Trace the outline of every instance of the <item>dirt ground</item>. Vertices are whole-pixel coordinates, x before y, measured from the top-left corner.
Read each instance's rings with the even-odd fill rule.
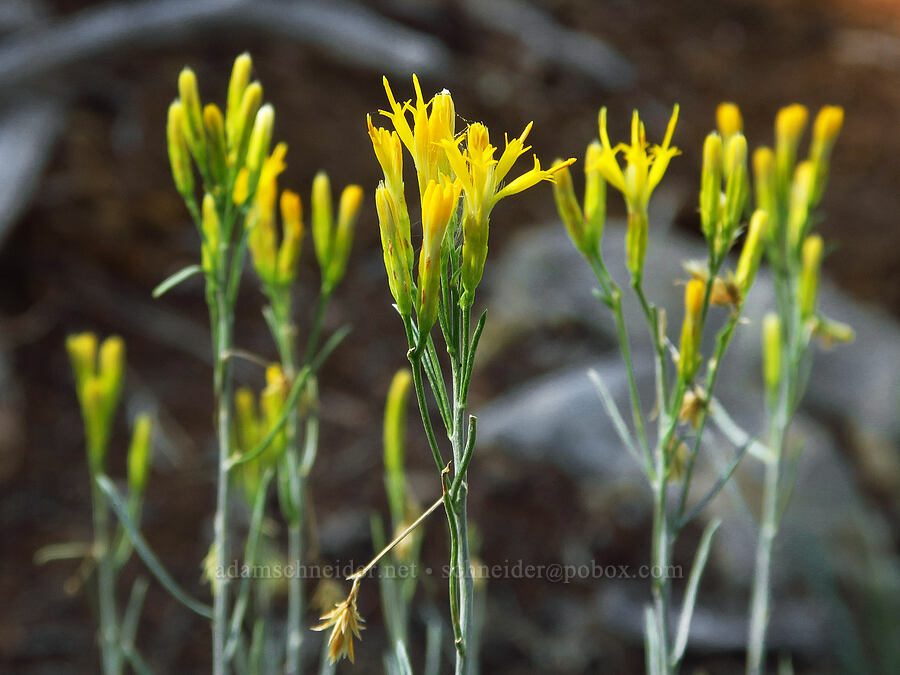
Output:
[[[188,63],[196,70],[204,96],[221,100],[234,54],[248,49],[277,115],[276,135],[289,143],[288,169],[281,184],[306,194],[313,174],[324,167],[338,186],[355,181],[371,191],[379,176],[365,132],[365,115],[385,105],[379,70],[340,66],[296,43],[236,32],[225,35],[212,31],[172,45],[104,57],[66,73],[72,109],[36,198],[0,253],[2,355],[11,371],[0,428],[0,599],[0,671],[20,673],[97,671],[93,616],[88,594],[65,592],[77,578],[78,562],[32,563],[33,552],[50,543],[86,540],[90,531],[89,490],[78,413],[63,343],[66,333],[87,329],[124,335],[129,353],[127,412],[155,407],[169,442],[158,453],[147,499],[145,533],[174,576],[200,596],[199,565],[209,546],[214,495],[210,372],[202,295],[192,283],[155,302],[149,292],[163,277],[197,258],[197,237],[170,180],[163,126],[179,68]],[[677,227],[699,233],[695,207],[702,139],[713,126],[716,103],[730,99],[742,105],[751,147],[772,141],[772,119],[779,106],[793,102],[844,105],[847,121],[836,152],[820,230],[833,247],[824,272],[851,294],[900,318],[900,133],[900,5],[889,0],[630,1],[548,0],[540,4],[563,26],[595,34],[620,51],[639,73],[635,87],[611,93],[587,78],[532,57],[522,43],[473,23],[455,2],[430,2],[425,11],[409,12],[410,2],[375,2],[386,14],[439,38],[451,49],[455,64],[443,79],[424,78],[425,91],[448,87],[465,119],[485,121],[498,137],[535,121],[531,141],[541,159],[580,154],[596,132],[596,110],[606,104],[615,136],[625,132],[633,106],[645,111],[651,137],[661,134],[672,102],[681,103],[681,120],[674,142],[683,149],[665,181],[682,196]],[[385,506],[379,469],[381,403],[392,373],[405,364],[402,330],[389,305],[373,207],[366,200],[348,276],[326,318],[330,329],[350,321],[356,330],[323,371],[323,443],[312,481],[315,509],[322,519]],[[492,460],[482,475],[506,486],[488,501],[473,496],[486,559],[550,557],[566,532],[589,531],[567,478],[543,467],[505,467]],[[178,672],[201,672],[208,667],[208,629],[154,586],[140,629],[148,652]],[[549,190],[537,189],[497,211],[490,243],[494,255],[516,229],[555,217]],[[484,673],[537,673],[510,629],[488,626],[496,642],[484,649]],[[254,281],[249,275],[240,302],[238,341],[242,347],[272,357]],[[597,630],[606,655],[592,672],[641,672],[641,646]],[[378,672],[382,648],[375,592],[360,600],[372,626],[362,647],[371,665],[339,672]],[[489,589],[498,599],[514,595],[526,614],[554,587],[499,581]],[[410,452],[423,498],[430,494],[429,461],[416,426],[410,425]],[[308,317],[318,274],[307,244],[301,272],[299,314]],[[741,654],[692,655],[692,663],[711,672],[740,672]],[[628,560],[647,554],[634,532],[624,532],[609,545],[608,558]],[[516,509],[534,489],[556,505],[528,513],[528,534],[510,523],[524,518]],[[503,369],[493,365],[490,380],[475,383],[475,396],[484,401],[502,390]],[[801,657],[797,672],[834,672],[829,653]],[[440,565],[445,545],[439,522],[428,527],[429,559]],[[369,551],[365,542],[349,550],[320,552],[360,561]],[[58,0],[57,11],[72,12],[89,3]],[[444,587],[424,589],[442,609]],[[242,367],[239,378],[259,384],[259,373]],[[126,423],[120,419],[115,448],[126,440]],[[397,76],[394,91],[409,92],[409,80]],[[121,457],[113,457],[112,472],[122,470]]]

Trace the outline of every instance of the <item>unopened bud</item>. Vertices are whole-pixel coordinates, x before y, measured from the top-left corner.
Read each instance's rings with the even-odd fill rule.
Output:
[[[257,174],[261,169],[266,158],[269,154],[274,124],[274,110],[271,105],[266,104],[260,108],[257,113],[251,134],[246,159],[246,166],[252,176]]]
[[[740,290],[742,297],[745,297],[753,283],[759,266],[764,247],[769,218],[767,212],[758,209],[752,215],[745,242],[739,260],[735,277],[736,284]]]
[[[598,168],[599,158],[602,154],[602,145],[597,141],[593,141],[587,148],[585,158],[584,228],[586,246],[592,251],[599,251],[605,225],[606,211],[606,181]],[[559,176],[558,171],[555,176]]]
[[[796,251],[796,248],[804,238],[808,229],[815,170],[813,164],[809,161],[803,161],[797,167],[791,187],[787,222],[788,242],[792,250]]]
[[[717,133],[713,132],[706,137],[703,150],[703,162],[701,178],[700,207],[701,224],[703,233],[710,245],[715,241],[720,215],[722,186],[723,154],[723,145],[721,136]]]
[[[585,236],[583,215],[575,193],[571,174],[567,167],[555,173],[555,181],[552,185],[557,211],[566,228],[571,239],[578,250],[587,255],[593,253],[588,249]]]
[[[685,290],[685,314],[682,329],[679,354],[679,372],[684,382],[690,382],[696,374],[700,364],[700,345],[702,334],[701,317],[706,287],[704,283],[696,279],[692,279],[688,283]]]
[[[376,208],[379,224],[384,261],[390,289],[401,315],[408,318],[411,314],[412,306],[412,289],[411,268],[408,251],[411,247],[403,232],[400,221],[402,216],[398,212],[400,207],[395,203],[389,190],[382,181],[376,190]]]
[[[194,157],[201,169],[205,168],[207,156],[202,111],[196,76],[190,68],[184,68],[181,72],[178,79],[178,85],[180,100],[184,108],[185,118],[184,132],[187,143]]]
[[[333,243],[333,208],[332,195],[329,177],[325,172],[319,171],[313,179],[311,201],[311,229],[316,256],[323,278],[326,277],[331,256]]]
[[[127,466],[129,489],[132,496],[139,496],[143,494],[147,482],[151,460],[151,449],[152,421],[149,415],[143,414],[136,418],[127,457]]]
[[[801,272],[798,299],[801,317],[806,320],[814,314],[821,271],[821,265],[823,254],[823,239],[817,235],[811,235],[803,243],[801,258]]]
[[[362,202],[363,194],[362,188],[357,185],[349,185],[343,190],[339,203],[337,224],[332,236],[333,236],[327,274],[326,285],[329,291],[334,289],[345,276],[353,241],[356,222],[358,218]]]
[[[176,101],[169,106],[167,124],[167,147],[173,179],[177,190],[185,198],[193,198],[194,190],[194,176],[185,131],[187,123],[182,102]]]
[[[219,185],[223,185],[226,181],[227,165],[227,155],[224,122],[221,112],[217,106],[212,103],[204,107],[203,114],[205,133],[207,144],[210,169],[214,178]]]
[[[824,106],[819,112],[814,123],[812,144],[810,150],[810,158],[815,169],[815,174],[811,199],[811,206],[816,206],[821,200],[828,178],[831,152],[843,125],[844,112],[842,107],[834,106]]]
[[[296,193],[286,190],[281,193],[280,204],[283,234],[277,261],[278,280],[282,283],[291,283],[296,276],[304,231],[302,220],[302,210],[300,197]]]
[[[767,147],[760,147],[753,152],[753,167],[756,198],[756,207],[770,214],[773,222],[777,222],[779,216],[778,203],[775,181],[775,157],[773,151]],[[770,230],[770,238],[773,233]]]
[[[764,382],[768,398],[771,402],[777,398],[781,374],[782,348],[781,322],[777,315],[773,313],[769,313],[764,316],[762,327],[763,368]]]
[[[244,94],[249,82],[252,69],[252,60],[249,54],[245,52],[235,59],[228,88],[226,114],[226,123],[229,145],[235,145],[235,126],[240,114],[240,110]]]
[[[204,197],[202,205],[202,216],[201,225],[203,240],[201,249],[202,267],[207,276],[212,279],[215,275],[219,253],[220,237],[220,224],[214,198],[208,192]]]
[[[743,121],[739,107],[735,103],[726,102],[719,105],[716,112],[717,125],[720,135],[727,141],[732,135],[743,132]]]

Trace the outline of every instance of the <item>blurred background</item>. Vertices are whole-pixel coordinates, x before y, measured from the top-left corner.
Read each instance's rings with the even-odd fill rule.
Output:
[[[92,601],[77,588],[78,560],[35,566],[33,554],[44,545],[90,538],[90,496],[79,415],[62,340],[73,330],[121,334],[127,341],[129,370],[115,448],[126,444],[130,414],[151,408],[160,426],[144,517],[144,532],[176,579],[202,597],[199,563],[208,550],[214,501],[210,363],[205,305],[196,279],[153,301],[149,292],[162,278],[198,258],[198,238],[171,180],[165,149],[165,117],[182,66],[195,68],[204,98],[222,102],[233,58],[248,49],[276,115],[276,137],[289,143],[288,168],[280,184],[307,195],[313,173],[325,168],[337,186],[356,181],[370,193],[380,176],[365,130],[365,115],[385,106],[381,75],[388,74],[398,97],[411,97],[410,73],[417,72],[426,94],[448,87],[464,120],[486,122],[497,141],[535,121],[530,140],[542,160],[578,156],[595,136],[598,107],[608,106],[612,137],[625,135],[633,107],[641,109],[651,140],[661,138],[674,101],[682,106],[674,143],[682,149],[651,206],[650,285],[658,303],[676,308],[681,260],[702,252],[696,208],[701,144],[723,99],[740,103],[751,147],[772,142],[774,112],[787,103],[843,105],[847,113],[818,227],[830,246],[823,310],[857,329],[857,344],[817,354],[817,372],[797,425],[807,439],[790,517],[776,551],[776,599],[770,644],[802,673],[898,672],[900,646],[898,392],[900,293],[900,4],[892,0],[576,0],[180,1],[2,0],[0,15],[0,671],[15,673],[97,672]],[[618,369],[609,316],[590,296],[591,276],[557,224],[550,189],[543,185],[501,205],[495,213],[482,303],[492,313],[473,387],[473,407],[483,426],[471,472],[470,518],[477,524],[484,562],[641,564],[649,554],[649,494],[617,443],[584,374],[587,367]],[[311,485],[317,522],[312,562],[364,561],[370,554],[369,515],[387,511],[380,471],[382,403],[392,374],[406,364],[402,327],[390,306],[373,207],[367,198],[347,278],[332,303],[325,325],[355,327],[321,375],[323,438]],[[642,673],[641,607],[650,590],[646,581],[488,579],[482,657],[482,673]],[[710,507],[725,518],[703,585],[685,670],[741,673],[753,532],[727,496]],[[140,628],[143,650],[158,673],[208,671],[209,628],[153,585]],[[771,298],[760,290],[721,394],[751,431],[760,424],[756,322]],[[273,359],[255,280],[249,274],[239,303],[238,344]],[[384,639],[374,584],[359,599],[368,624],[355,669],[343,663],[338,672],[379,673]],[[417,419],[408,433],[413,490],[424,504],[438,491]],[[302,332],[318,287],[318,273],[307,241],[296,311]],[[436,519],[426,527],[425,559],[438,567],[447,555],[443,525]],[[445,582],[425,579],[416,605],[446,613]],[[622,202],[610,192],[609,256],[620,250]],[[702,524],[684,535],[674,557],[688,569]],[[753,506],[758,475],[747,465],[737,481]],[[248,365],[237,372],[240,381],[259,387],[262,374]],[[123,453],[112,452],[112,472],[121,476]]]

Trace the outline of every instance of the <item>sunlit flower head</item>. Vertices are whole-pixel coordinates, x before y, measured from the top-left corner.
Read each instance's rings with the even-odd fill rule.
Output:
[[[400,140],[413,157],[418,179],[420,197],[424,196],[425,190],[430,181],[439,181],[439,174],[449,174],[446,157],[441,145],[442,141],[453,140],[455,132],[455,107],[450,93],[445,90],[425,101],[417,76],[412,77],[415,91],[415,99],[401,103],[396,100],[385,76],[383,82],[390,109],[379,111],[390,120]]]
[[[599,130],[602,150],[597,159],[597,168],[608,182],[622,193],[631,212],[645,213],[652,193],[662,178],[672,158],[681,153],[679,149],[670,145],[679,114],[679,106],[675,104],[662,144],[650,146],[647,142],[644,125],[635,109],[632,119],[630,144],[621,143],[613,147],[610,142],[607,127],[607,111],[605,107],[601,109],[599,116]],[[625,167],[620,166],[617,155],[621,152],[625,160]]]

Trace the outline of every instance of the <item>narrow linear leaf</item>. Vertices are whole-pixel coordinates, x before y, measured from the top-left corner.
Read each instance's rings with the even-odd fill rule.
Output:
[[[695,607],[698,588],[708,558],[713,536],[721,524],[721,520],[717,518],[709,522],[703,532],[690,573],[679,621],[676,639],[671,659],[671,665],[674,669],[681,660],[686,648],[693,612]]]
[[[200,265],[194,264],[185,267],[168,277],[153,289],[152,294],[152,298],[158,298],[174,287],[191,277],[204,271]]]
[[[681,529],[702,511],[720,492],[731,477],[742,459],[747,452],[753,441],[751,439],[741,447],[738,452],[725,471],[702,499],[696,503],[686,515],[682,519],[678,521],[677,529]]]
[[[142,576],[137,578],[133,584],[125,614],[124,615],[120,632],[120,639],[123,651],[129,647],[133,647],[135,641],[139,619],[149,585],[149,583],[145,577]]]
[[[424,675],[439,675],[440,671],[442,632],[443,634],[443,626],[441,621],[432,615],[429,615],[426,620],[427,627],[425,657]]]
[[[608,416],[611,420],[618,435],[628,451],[642,467],[644,462],[634,444],[627,426],[619,411],[617,406],[607,386],[597,371],[593,369],[589,369],[588,375],[597,390],[599,396],[606,412]]]
[[[212,608],[192,597],[179,586],[163,566],[133,523],[129,515],[127,505],[110,479],[104,475],[99,475],[97,479],[98,485],[107,497],[113,510],[124,526],[130,538],[135,549],[150,571],[169,593],[188,608],[207,619],[212,619]]]
[[[731,443],[738,447],[747,445],[751,455],[763,461],[770,461],[772,454],[770,448],[754,439],[735,422],[717,399],[713,398],[710,402],[710,414],[714,422],[719,429]]]

